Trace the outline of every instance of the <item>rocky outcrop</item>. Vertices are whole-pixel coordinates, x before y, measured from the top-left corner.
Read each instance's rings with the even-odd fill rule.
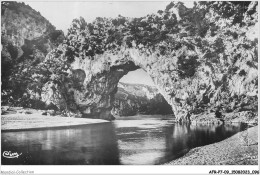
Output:
[[[42,107],[45,105],[39,101],[41,101],[41,89],[42,85],[38,80],[37,75],[40,74],[45,78],[44,82],[48,82],[48,78],[38,69],[38,65],[44,60],[47,53],[54,49],[63,41],[64,37],[63,32],[55,29],[55,27],[38,12],[34,10],[29,6],[24,4],[10,1],[3,1],[1,4],[1,43],[2,47],[1,58],[1,66],[2,88],[1,94],[2,98],[2,105],[8,104],[8,105],[32,107]]]
[[[118,83],[121,77],[130,71],[140,68],[144,69],[154,82],[156,87],[170,105],[177,119],[181,121],[189,121],[190,116],[200,114],[210,110],[214,113],[223,113],[233,111],[231,104],[235,104],[242,100],[248,101],[248,106],[254,106],[254,109],[244,109],[258,115],[254,105],[258,97],[257,86],[258,88],[257,71],[258,36],[257,32],[258,26],[258,2],[252,2],[247,6],[229,2],[198,2],[192,9],[187,8],[181,3],[170,3],[164,11],[138,18],[128,18],[120,16],[114,19],[106,18],[98,18],[93,22],[87,24],[83,18],[74,20],[64,43],[54,50],[47,56],[46,60],[52,60],[59,59],[70,64],[63,67],[61,72],[69,72],[68,74],[60,73],[59,79],[65,87],[63,93],[73,99],[73,110],[78,110],[86,117],[111,119],[111,110]],[[81,70],[85,72],[84,80],[77,81],[73,76],[73,70]],[[176,15],[173,9],[177,9],[178,13]],[[73,84],[72,80],[79,83]],[[63,82],[64,77],[68,79]]]
[[[193,8],[187,8],[181,3],[170,3],[165,10],[139,18],[130,18],[119,16],[115,19],[107,18],[98,18],[91,23],[86,23],[83,18],[73,20],[72,24],[63,43],[49,53],[46,58],[42,61],[34,72],[38,83],[32,87],[42,90],[48,88],[53,90],[52,95],[44,93],[40,95],[45,101],[54,105],[61,110],[79,112],[85,117],[113,119],[111,112],[117,90],[117,85],[121,77],[131,71],[141,68],[151,77],[159,91],[171,107],[178,121],[189,121],[193,115],[203,114],[209,111],[220,115],[238,110],[252,112],[253,117],[257,117],[258,81],[257,69],[258,51],[258,1],[248,4],[226,2],[200,2],[195,4]],[[245,101],[247,108],[241,107]],[[176,14],[174,9],[178,10]]]
[[[115,98],[112,111],[112,114],[122,116],[130,116],[140,114],[152,115],[153,114],[160,114],[164,115],[167,114],[171,114],[173,113],[171,107],[164,98],[158,91],[157,88],[151,86],[139,84],[130,84],[118,82],[118,89],[116,95],[115,93]]]

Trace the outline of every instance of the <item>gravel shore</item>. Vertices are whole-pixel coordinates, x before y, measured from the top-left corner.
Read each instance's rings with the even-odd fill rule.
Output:
[[[192,149],[185,155],[182,157],[172,161],[165,165],[258,165],[258,125],[253,127],[246,130],[236,134],[229,138],[220,142]]]
[[[108,121],[100,119],[74,118],[72,117],[64,117],[56,115],[56,116],[45,115],[41,114],[44,112],[31,109],[29,110],[13,110],[3,115],[1,115],[1,132],[12,131],[31,130],[35,130],[53,128],[64,128],[73,127],[77,126],[90,124],[103,123],[108,122]],[[19,111],[24,111],[22,112]]]

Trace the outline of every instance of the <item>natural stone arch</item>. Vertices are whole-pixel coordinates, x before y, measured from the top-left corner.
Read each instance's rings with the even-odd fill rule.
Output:
[[[74,20],[65,40],[58,48],[49,53],[45,61],[56,61],[60,63],[52,65],[62,65],[61,71],[56,74],[61,75],[54,80],[60,82],[61,87],[59,91],[59,97],[67,99],[65,105],[67,109],[81,112],[83,116],[110,119],[112,118],[110,112],[114,94],[119,79],[129,71],[139,68],[144,69],[154,82],[160,92],[171,106],[176,117],[180,120],[189,120],[190,113],[197,114],[220,107],[227,111],[231,108],[230,104],[236,101],[237,97],[257,99],[257,34],[257,2],[252,2],[249,6],[247,12],[241,17],[241,7],[234,8],[234,4],[227,2],[200,2],[191,9],[186,8],[182,3],[171,3],[163,11],[140,18],[128,18],[120,16],[114,19],[106,18],[98,18],[93,22],[87,24],[83,18]],[[70,81],[79,82],[72,75],[73,70],[81,70],[85,72],[86,77],[81,85],[76,85]],[[242,31],[249,31],[248,34],[242,35],[243,39],[239,38]],[[179,10],[177,17],[172,8]],[[237,24],[241,24],[241,28],[237,28]],[[66,71],[71,73],[63,73]]]
[[[147,72],[147,73],[153,80],[160,93],[165,97],[168,98],[167,103],[171,104],[170,98],[159,83],[161,82],[160,77],[153,75],[152,62],[146,62],[149,66],[143,64],[147,58],[146,56],[141,54],[138,49],[127,49],[119,55],[107,54],[103,55],[96,59],[99,61],[89,60],[76,58],[72,65],[73,70],[84,70],[87,78],[84,82],[83,89],[79,90],[73,90],[76,103],[79,107],[79,109],[83,114],[83,116],[88,117],[95,118],[112,119],[113,117],[111,114],[112,105],[114,101],[114,96],[117,91],[117,86],[120,79],[130,71],[133,71],[139,68],[141,68]],[[104,60],[103,62],[99,60]]]

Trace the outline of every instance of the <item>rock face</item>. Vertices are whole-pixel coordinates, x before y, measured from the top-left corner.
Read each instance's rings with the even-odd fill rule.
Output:
[[[130,116],[138,114],[145,114],[149,115],[156,114],[171,114],[173,113],[171,107],[164,98],[158,91],[156,88],[151,86],[139,84],[130,84],[118,82],[118,89],[116,95],[115,93],[115,98],[112,111],[112,114],[122,116]]]
[[[200,2],[191,9],[186,8],[182,3],[170,3],[165,10],[142,18],[127,18],[120,16],[116,19],[98,18],[92,23],[87,24],[83,18],[74,20],[65,42],[50,53],[47,59],[63,58],[71,63],[67,70],[83,70],[86,76],[83,82],[76,86],[68,82],[66,94],[70,94],[75,101],[76,107],[84,116],[89,117],[111,119],[111,111],[118,82],[123,75],[138,68],[142,68],[150,75],[159,91],[171,106],[176,117],[181,121],[187,121],[191,116],[210,111],[229,112],[238,108],[241,101],[247,101],[251,109],[243,109],[258,114],[254,105],[257,100],[257,45],[258,41],[257,34],[258,23],[257,14],[257,2],[253,2],[246,7],[227,2]],[[178,14],[174,14],[174,8],[178,10]]]
[[[45,76],[43,72],[39,72],[38,65],[44,60],[47,53],[57,47],[63,40],[64,36],[62,31],[55,30],[55,27],[38,12],[34,10],[29,6],[23,3],[11,2],[5,1],[7,2],[1,2],[1,43],[2,47],[1,58],[2,93],[1,91],[2,98],[2,104],[9,104],[17,106],[24,105],[28,107],[32,107],[38,103],[38,108],[44,104],[40,103],[41,90],[40,85],[37,85],[38,82],[37,77],[38,72]]]
[[[206,112],[221,113],[229,113],[233,111],[250,111],[257,117],[258,81],[257,69],[258,51],[258,2],[253,2],[249,4],[244,4],[228,2],[200,2],[195,4],[193,8],[187,8],[181,3],[170,3],[165,10],[139,18],[130,18],[119,16],[115,19],[107,18],[98,18],[91,23],[86,23],[83,18],[73,20],[72,24],[64,41],[59,47],[51,51],[41,64],[41,71],[46,74],[38,73],[39,82],[45,85],[39,87],[49,87],[60,95],[45,98],[44,93],[41,97],[59,108],[69,111],[78,111],[85,117],[108,119],[114,118],[111,113],[119,79],[130,71],[140,68],[144,69],[154,82],[157,88],[171,107],[178,121],[189,121],[192,116]],[[60,101],[65,101],[64,105],[59,105]],[[174,9],[178,10],[176,14]]]

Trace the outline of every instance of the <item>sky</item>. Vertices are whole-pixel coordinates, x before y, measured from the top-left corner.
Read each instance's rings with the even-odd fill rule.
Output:
[[[117,17],[119,14],[123,16],[130,17],[140,17],[145,16],[148,14],[155,13],[159,10],[164,10],[166,6],[171,2],[169,1],[107,1],[103,0],[102,2],[100,1],[46,1],[25,1],[25,3],[31,6],[35,10],[40,12],[42,16],[49,20],[58,30],[62,30],[66,33],[73,19],[78,18],[81,16],[88,22],[92,22],[96,17]],[[185,4],[187,6],[192,6],[193,2],[191,1],[186,1]]]
[[[128,72],[128,74],[124,76],[120,79],[120,82],[136,84],[144,84],[152,86],[155,86],[150,76],[142,69],[136,69],[138,70]]]
[[[89,23],[93,21],[97,17],[110,17],[114,18],[120,15],[127,17],[140,17],[145,16],[148,14],[155,13],[159,10],[164,10],[166,6],[171,2],[169,1],[108,1],[102,0],[104,1],[59,1],[23,1],[37,11],[48,20],[55,26],[57,30],[63,30],[65,35],[73,19],[78,18],[81,16]],[[143,69],[138,69],[138,70],[130,72],[126,75],[120,80],[120,82],[141,84],[154,85],[152,79],[148,75]],[[185,1],[184,4],[188,7],[192,7],[194,1]]]

